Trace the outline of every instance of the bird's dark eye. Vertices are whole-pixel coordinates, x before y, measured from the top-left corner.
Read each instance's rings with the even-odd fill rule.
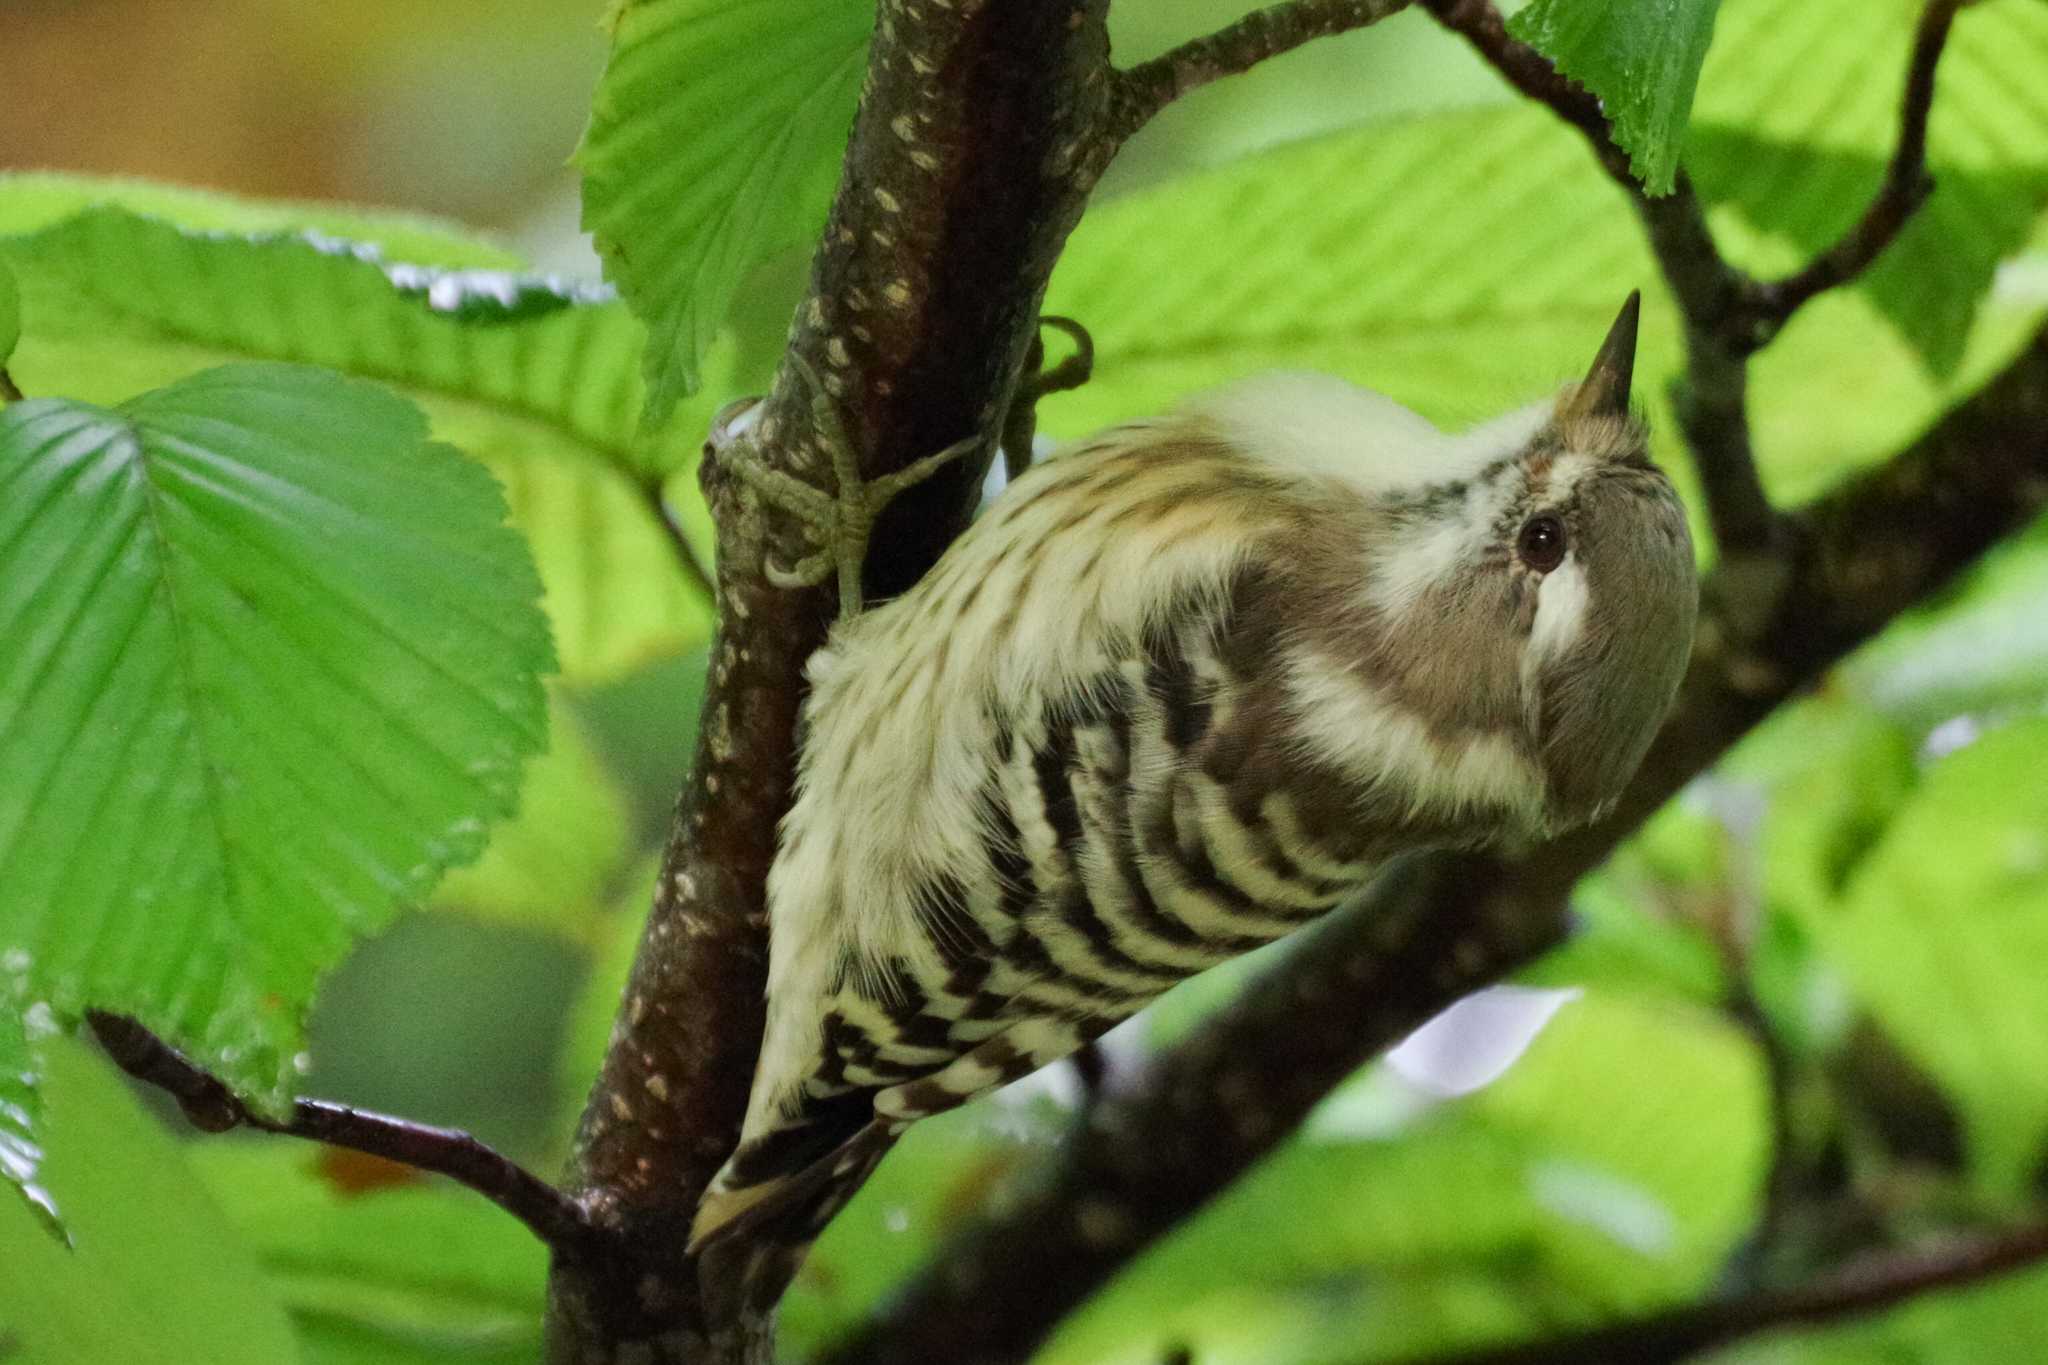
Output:
[[[1522,561],[1536,572],[1546,574],[1557,568],[1565,556],[1567,547],[1566,532],[1561,519],[1554,515],[1545,514],[1533,517],[1522,526],[1518,536],[1517,551]]]

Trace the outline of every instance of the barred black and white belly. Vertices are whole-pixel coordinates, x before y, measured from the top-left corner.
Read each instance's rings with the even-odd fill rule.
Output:
[[[820,1041],[825,1056],[808,1083],[813,1100],[847,1089],[899,1088],[876,1100],[885,1118],[929,1113],[1062,1056],[1193,974],[1292,932],[1332,908],[1367,877],[1371,865],[1341,820],[1304,818],[1303,810],[1348,800],[1337,790],[1297,791],[1289,780],[1299,767],[1275,752],[1276,703],[1267,680],[1241,670],[1263,652],[1245,631],[1220,631],[1213,617],[1165,632],[1140,654],[1102,671],[1045,714],[995,720],[1002,752],[979,798],[982,856],[972,873],[921,887],[919,915],[935,951],[882,972],[848,972],[838,984]]]

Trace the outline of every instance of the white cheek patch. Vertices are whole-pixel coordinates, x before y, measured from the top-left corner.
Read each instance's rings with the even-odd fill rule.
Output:
[[[1455,511],[1408,529],[1394,541],[1384,555],[1375,555],[1377,570],[1367,591],[1369,603],[1399,621],[1435,587],[1453,581],[1467,564],[1478,561],[1495,535],[1493,528],[1513,492],[1502,480],[1472,483]]]
[[[1396,619],[1405,615],[1435,584],[1449,580],[1468,551],[1470,533],[1463,517],[1442,520],[1402,539],[1395,551],[1381,559],[1370,590],[1372,604]]]
[[[1529,640],[1529,657],[1534,660],[1552,660],[1571,649],[1582,636],[1589,605],[1589,592],[1583,565],[1576,555],[1568,555],[1564,562],[1543,578],[1538,591],[1538,603]]]

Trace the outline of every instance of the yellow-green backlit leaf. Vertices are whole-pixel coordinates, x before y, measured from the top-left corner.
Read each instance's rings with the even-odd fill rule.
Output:
[[[62,1018],[93,1005],[135,1015],[267,1109],[291,1094],[303,1012],[318,978],[359,935],[376,929],[481,848],[486,823],[512,810],[524,761],[544,746],[543,676],[553,661],[533,566],[486,471],[428,436],[413,405],[365,383],[297,366],[245,365],[215,369],[113,408],[37,399],[0,410],[0,684],[0,953],[25,1000],[48,1002]]]
[[[1618,144],[1629,153],[1632,169],[1652,196],[1671,192],[1697,85],[1712,37],[1720,0],[1537,0],[1512,18],[1509,31],[1550,57],[1560,70],[1600,97]]]
[[[591,121],[577,159],[584,172],[584,226],[593,233],[607,273],[649,328],[645,365],[650,423],[665,423],[678,401],[701,388],[703,357],[748,273],[779,251],[812,239],[823,219],[855,107],[875,8],[862,0],[635,0],[616,14],[611,57],[593,99]]]
[[[377,219],[352,224],[421,250],[422,257],[395,257],[361,239],[332,237],[325,218],[308,213],[321,232],[286,230],[295,206],[257,205],[184,194],[147,194],[120,183],[0,176],[0,265],[12,264],[23,284],[28,324],[11,371],[26,391],[112,403],[215,363],[274,358],[322,365],[396,386],[426,409],[435,434],[485,462],[507,487],[515,523],[533,541],[567,679],[598,683],[701,642],[710,632],[710,604],[651,511],[641,485],[665,478],[677,493],[696,557],[708,565],[711,543],[690,471],[708,408],[730,396],[732,347],[722,343],[711,355],[718,388],[661,436],[641,436],[638,362],[644,331],[622,304],[560,280],[482,269],[477,262],[504,256]],[[137,215],[130,200],[153,210],[178,209],[201,229]],[[215,225],[223,222],[261,229],[239,234]]]

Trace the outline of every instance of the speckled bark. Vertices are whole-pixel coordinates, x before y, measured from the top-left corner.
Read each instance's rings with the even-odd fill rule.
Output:
[[[1710,580],[1694,659],[1675,711],[1618,809],[1603,823],[1509,861],[1472,857],[1418,859],[1375,887],[1367,900],[1310,931],[1274,970],[1165,1057],[1130,1090],[1101,1098],[1085,1127],[1018,1202],[963,1232],[879,1319],[830,1357],[836,1364],[933,1360],[967,1365],[1025,1360],[1050,1328],[1139,1252],[1263,1157],[1333,1086],[1439,1009],[1510,972],[1563,937],[1568,890],[1646,817],[1797,689],[2048,505],[2048,332],[1997,381],[1896,458],[1796,516],[1789,592],[1760,634],[1724,626],[1751,611],[1720,579]]]
[[[764,548],[787,563],[803,552],[790,527],[745,496],[707,460],[706,488],[720,523],[719,619],[696,765],[678,808],[654,905],[607,1054],[579,1133],[568,1181],[604,1235],[605,1252],[556,1259],[549,1290],[548,1357],[559,1364],[761,1361],[772,1357],[772,1326],[758,1319],[707,1326],[695,1266],[682,1251],[700,1193],[735,1142],[760,1038],[766,954],[763,883],[788,795],[803,661],[822,640],[835,604],[830,589],[786,593],[757,578]],[[836,397],[871,477],[979,431],[993,437],[1028,345],[1050,270],[1112,148],[1102,133],[1110,86],[1103,0],[884,0],[842,182],[791,337]],[[961,464],[900,500],[879,526],[868,566],[869,591],[887,595],[913,583],[963,525],[986,458]],[[808,408],[785,365],[759,428],[768,460],[816,479],[823,465]]]

